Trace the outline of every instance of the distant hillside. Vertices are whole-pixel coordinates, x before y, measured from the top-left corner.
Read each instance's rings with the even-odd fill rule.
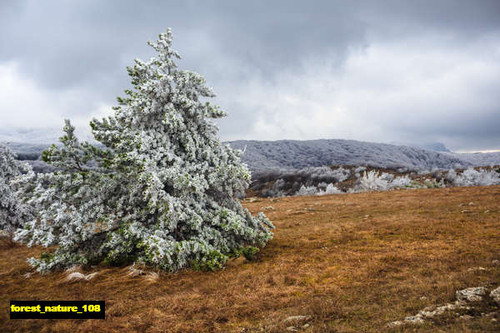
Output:
[[[390,144],[400,146],[408,146],[413,147],[440,152],[451,152],[444,144],[440,142],[422,143],[415,143],[403,142],[393,141],[395,142],[390,142]]]
[[[492,152],[490,153],[456,153],[453,155],[459,156],[460,159],[466,162],[468,162],[476,166],[481,166],[500,165],[500,152]]]
[[[244,150],[243,161],[248,164],[251,170],[258,171],[273,169],[300,169],[311,166],[342,165],[368,166],[379,168],[388,168],[392,169],[403,168],[411,170],[429,170],[435,168],[444,169],[455,168],[463,168],[471,166],[481,166],[500,165],[500,152],[494,153],[461,153],[441,152],[414,147],[399,145],[365,142],[351,140],[331,139],[329,140],[318,140],[300,141],[292,140],[266,141],[244,140],[228,142],[233,148]],[[18,159],[27,161],[38,171],[52,169],[39,160],[42,150],[47,148],[49,144],[8,143],[12,150],[18,154]]]
[[[436,143],[429,143],[421,145],[420,148],[437,151],[440,152],[451,152],[444,144],[439,142],[434,142]]]
[[[41,152],[46,149],[51,145],[49,144],[36,144],[16,142],[8,142],[7,144],[13,152],[15,152],[19,160],[37,160],[41,156]]]
[[[488,166],[492,164],[500,164],[500,153],[478,154],[464,154],[440,152],[414,147],[349,140],[333,139],[329,140],[321,140],[299,141],[292,140],[270,141],[248,141],[244,140],[228,142],[233,148],[244,150],[243,160],[253,170],[280,169],[299,169],[311,166],[338,165],[360,165],[381,168],[404,168],[415,170],[438,168],[442,169],[457,168],[464,168],[470,166]]]

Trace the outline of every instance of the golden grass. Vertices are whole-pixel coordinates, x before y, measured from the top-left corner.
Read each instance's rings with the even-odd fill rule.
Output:
[[[445,332],[500,331],[500,324],[489,317],[479,317],[466,321],[450,316],[444,316],[432,323],[389,329],[387,323],[412,315],[427,306],[454,301],[454,290],[476,286],[496,287],[500,285],[500,267],[491,261],[500,259],[500,186],[396,191],[375,193],[265,199],[243,203],[254,213],[267,206],[266,213],[276,226],[275,238],[257,256],[257,261],[249,262],[241,258],[228,263],[224,270],[207,273],[187,270],[174,274],[162,274],[152,279],[150,275],[129,276],[126,268],[95,267],[83,273],[100,272],[92,280],[65,284],[63,272],[23,278],[31,269],[25,261],[26,257],[40,254],[44,249],[10,245],[0,247],[0,299],[3,309],[0,313],[0,331],[39,332],[67,331],[76,332],[283,332],[290,323],[282,323],[285,318],[296,315],[311,316],[302,332],[381,332],[386,331]],[[10,299],[25,300],[106,300],[106,320],[9,320],[8,303]],[[480,266],[487,270],[468,270]]]

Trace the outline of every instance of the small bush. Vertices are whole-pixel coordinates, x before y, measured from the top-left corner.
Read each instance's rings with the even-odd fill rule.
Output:
[[[224,255],[218,251],[211,251],[209,254],[201,258],[201,260],[193,260],[190,262],[193,269],[199,271],[215,271],[222,268],[227,261],[229,256]]]
[[[482,169],[476,170],[473,168],[469,168],[463,171],[461,175],[455,177],[453,181],[455,186],[484,186],[500,184],[500,176],[497,172],[484,170]]]
[[[374,170],[372,170],[367,172],[365,171],[362,178],[360,180],[360,187],[362,191],[381,191],[390,189],[389,183],[386,179],[385,174],[380,175],[380,173]]]
[[[255,259],[255,255],[258,251],[259,253],[259,248],[251,246],[246,246],[242,251],[243,256],[249,261],[253,261]]]

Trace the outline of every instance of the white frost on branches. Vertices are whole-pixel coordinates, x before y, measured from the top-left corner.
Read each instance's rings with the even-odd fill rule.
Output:
[[[0,144],[0,229],[11,233],[17,228],[22,227],[27,219],[31,218],[31,212],[29,206],[20,200],[15,190],[16,178],[21,176],[21,172],[31,172],[31,170],[27,164],[21,163],[15,159],[15,156],[6,145]]]
[[[318,188],[315,186],[308,186],[302,185],[299,190],[295,193],[295,196],[307,196],[316,195],[318,191]]]
[[[362,191],[384,191],[390,188],[388,177],[384,174],[380,175],[379,171],[372,170],[368,171],[364,171],[363,175],[360,179],[360,187]]]
[[[333,185],[333,183],[328,184],[324,183],[320,183],[317,188],[315,185],[310,186],[306,186],[302,185],[299,190],[295,193],[295,196],[304,196],[319,195],[338,194],[343,192]]]
[[[367,172],[365,171],[360,179],[359,189],[362,191],[385,191],[393,189],[410,188],[414,188],[418,185],[414,183],[408,175],[401,176],[395,177],[388,173],[384,173],[380,174],[380,172],[373,170]]]
[[[32,203],[40,212],[16,238],[29,244],[58,245],[56,252],[29,261],[41,271],[74,265],[104,262],[115,264],[136,262],[151,265],[170,271],[191,267],[199,269],[219,269],[229,257],[239,255],[243,248],[250,245],[263,246],[272,238],[272,223],[261,213],[254,218],[235,198],[243,194],[250,181],[250,172],[240,161],[240,152],[220,143],[217,128],[212,119],[223,117],[225,113],[205,99],[215,96],[203,77],[195,72],[178,69],[175,61],[181,57],[171,48],[172,34],[168,31],[159,35],[158,41],[148,43],[158,54],[148,61],[135,60],[135,66],[127,68],[134,89],[125,91],[126,97],[118,99],[119,105],[114,108],[114,115],[101,120],[93,119],[91,125],[94,137],[106,147],[102,149],[87,143],[80,143],[74,134],[74,127],[67,120],[64,129],[65,134],[61,139],[62,147],[53,146],[43,153],[43,160],[59,169],[55,172],[38,176],[29,182],[34,184]]]
[[[340,190],[331,183],[326,186],[325,190],[320,189],[317,194],[317,195],[321,195],[338,194],[343,192]]]
[[[448,173],[448,180],[453,182],[454,186],[482,186],[495,185],[500,184],[500,173],[493,170],[486,170],[482,169],[476,170],[473,168],[469,168],[464,171],[458,176],[455,171],[450,170]]]
[[[413,186],[412,181],[408,175],[403,175],[405,176],[401,176],[394,178],[391,182],[391,188],[409,188]]]

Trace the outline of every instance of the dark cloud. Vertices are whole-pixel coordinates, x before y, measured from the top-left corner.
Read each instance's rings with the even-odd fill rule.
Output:
[[[210,57],[211,52],[223,53],[226,57],[234,57],[246,66],[265,74],[271,74],[287,65],[297,65],[305,55],[320,55],[330,50],[332,56],[341,57],[347,48],[363,38],[364,28],[352,15],[353,8],[349,6],[336,6],[330,1],[313,5],[302,2],[284,1],[271,3],[262,1],[243,2],[233,1],[152,1],[148,2],[126,1],[90,1],[71,3],[64,1],[20,1],[18,5],[9,8],[0,26],[4,32],[1,41],[4,46],[0,52],[1,59],[22,61],[24,70],[48,86],[58,88],[87,81],[95,82],[99,75],[107,74],[112,75],[123,68],[125,56],[134,57],[146,54],[144,44],[146,39],[153,38],[168,26],[173,28],[177,37],[176,44],[179,49],[191,49],[193,44],[202,44],[198,53],[185,55],[194,66],[202,68],[220,59]],[[209,38],[210,40],[197,40],[197,38]]]
[[[135,57],[147,58],[152,54],[144,42],[170,27],[174,30],[176,48],[184,55],[180,67],[196,70],[203,74],[219,96],[217,100],[231,115],[220,123],[223,138],[277,139],[281,136],[296,139],[345,135],[349,138],[376,141],[402,141],[397,136],[403,135],[424,141],[435,136],[456,149],[484,145],[494,149],[500,138],[493,126],[498,124],[498,112],[490,107],[498,94],[498,80],[488,78],[489,86],[485,87],[480,76],[497,72],[500,55],[497,45],[500,38],[500,1],[355,1],[219,1],[74,1],[55,0],[47,1],[15,1],[0,1],[0,70],[6,73],[0,85],[8,85],[7,76],[18,85],[24,85],[40,108],[31,113],[80,118],[83,125],[90,116],[100,115],[128,85],[125,68]],[[454,115],[453,87],[462,87],[467,79],[472,86],[467,102],[472,105],[467,111],[459,110],[460,114],[479,115],[488,121],[476,121],[477,129],[468,131]],[[446,100],[432,103],[420,103],[430,93],[422,88],[434,76],[450,86],[442,88]],[[439,57],[451,57],[458,67],[472,68],[484,66],[473,77],[466,73],[451,80],[445,79],[460,72],[432,62]],[[5,115],[19,104],[12,96],[9,101],[0,103],[1,121],[12,127],[36,126],[28,121],[12,120]],[[416,118],[408,125],[405,118],[399,115],[406,97],[418,107],[410,107],[411,112],[424,115]],[[436,109],[441,126],[428,126],[420,119],[426,119],[429,106]],[[388,64],[394,63],[406,72],[375,70],[385,66],[383,59],[381,53]],[[315,122],[309,123],[301,118],[300,112],[310,113]],[[392,79],[383,73],[406,75],[406,80]],[[376,109],[388,114],[381,120],[374,116]],[[360,118],[368,119],[370,126],[363,127]],[[358,96],[351,96],[349,91],[357,91]],[[53,123],[59,126],[60,120],[54,118]],[[402,90],[400,85],[408,85],[408,89]],[[12,91],[11,96],[23,95]],[[344,127],[329,125],[336,122]]]

